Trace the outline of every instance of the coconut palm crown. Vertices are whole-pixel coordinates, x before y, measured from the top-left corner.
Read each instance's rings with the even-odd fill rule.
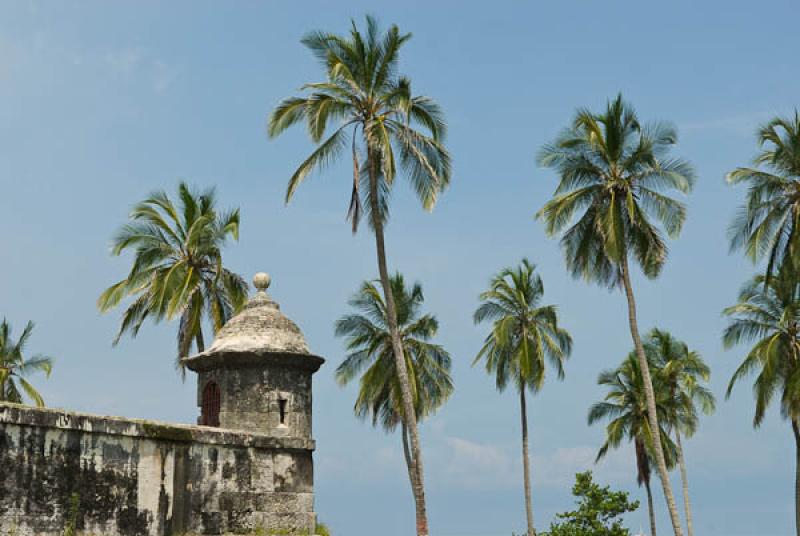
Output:
[[[738,297],[738,303],[727,308],[722,313],[731,319],[723,334],[723,343],[726,349],[745,343],[753,343],[744,359],[731,378],[725,396],[730,396],[736,383],[752,374],[757,374],[752,388],[755,398],[754,427],[759,427],[763,421],[767,409],[777,394],[780,398],[781,415],[795,423],[800,422],[800,334],[800,283],[795,273],[786,266],[776,276],[768,279],[766,275],[757,275],[743,286]]]
[[[590,408],[588,419],[590,425],[602,419],[610,419],[606,429],[606,441],[598,452],[597,459],[603,458],[611,448],[618,448],[623,440],[640,441],[649,459],[653,446],[653,437],[647,416],[647,410],[642,377],[638,361],[634,352],[631,352],[617,369],[602,371],[598,377],[597,384],[607,387],[608,391],[603,401],[596,403]],[[659,395],[657,401],[657,406],[662,424],[660,428],[661,434],[662,446],[666,447],[665,452],[668,467],[673,467],[675,458],[675,447],[669,437],[669,425],[674,422],[679,406],[671,396],[668,389],[659,380],[656,391]],[[640,473],[637,478],[641,485],[644,474]]]
[[[685,410],[686,418],[680,431],[689,438],[697,431],[698,409],[704,414],[709,415],[714,412],[716,405],[715,397],[706,384],[710,379],[710,369],[697,351],[690,350],[685,342],[681,341],[665,330],[654,328],[646,336],[645,347],[654,364],[660,379],[676,399],[676,403]]]
[[[358,292],[347,302],[358,312],[344,316],[336,322],[335,332],[337,336],[346,338],[347,356],[336,370],[336,379],[342,386],[359,377],[359,389],[354,408],[358,418],[371,418],[373,425],[381,425],[386,431],[393,431],[402,421],[403,409],[396,371],[391,338],[388,328],[386,308],[381,292],[373,281],[363,282]],[[398,318],[412,390],[417,420],[423,419],[441,407],[453,392],[453,383],[450,375],[451,357],[443,347],[431,342],[438,332],[438,322],[434,315],[421,313],[424,297],[421,285],[417,283],[407,288],[403,275],[397,273],[392,279],[392,288],[397,306]]]
[[[800,115],[796,110],[793,117],[775,118],[760,128],[757,133],[758,143],[762,150],[754,159],[754,167],[740,167],[729,173],[726,178],[730,184],[748,184],[748,189],[746,202],[733,221],[729,229],[731,250],[742,250],[754,262],[767,258],[765,273],[769,279],[785,260],[789,259],[796,264],[800,259],[800,173]]]
[[[379,217],[384,221],[388,216],[388,203],[386,199],[400,167],[425,209],[432,210],[440,192],[448,186],[450,179],[450,155],[442,143],[446,132],[446,124],[439,106],[429,97],[412,94],[410,78],[397,75],[400,48],[412,37],[410,33],[402,34],[394,24],[382,36],[376,18],[366,17],[366,31],[362,33],[353,21],[348,37],[320,31],[307,34],[302,41],[320,61],[327,74],[326,80],[301,86],[307,95],[284,99],[269,116],[268,135],[274,138],[298,122],[305,122],[308,134],[317,147],[300,165],[290,178],[286,192],[286,203],[290,201],[297,188],[312,171],[323,168],[332,163],[348,149],[351,154],[353,169],[348,217],[352,223],[352,230],[356,233],[363,208],[371,214],[372,208],[370,197],[377,195]],[[378,189],[369,187],[370,171],[379,179]]]
[[[24,354],[26,346],[32,334],[34,327],[33,322],[28,322],[15,343],[12,338],[12,328],[8,321],[4,318],[0,326],[0,401],[7,401],[17,403],[23,403],[23,391],[39,408],[45,405],[43,397],[26,379],[30,374],[37,372],[43,372],[48,378],[52,370],[52,358],[41,355],[35,355],[27,359]]]
[[[647,277],[653,278],[659,275],[667,256],[667,249],[661,229],[670,237],[678,237],[686,216],[686,209],[682,203],[664,194],[665,190],[676,190],[682,193],[690,193],[694,182],[694,172],[689,162],[668,156],[668,151],[677,141],[677,131],[668,124],[660,122],[641,124],[633,108],[619,97],[608,103],[605,113],[595,114],[587,110],[578,110],[571,126],[552,143],[544,146],[537,157],[541,166],[554,168],[561,177],[553,198],[537,213],[537,218],[544,220],[546,231],[550,236],[562,234],[561,242],[568,266],[574,276],[612,286],[620,283],[620,267],[629,255],[635,259]]]
[[[541,278],[535,271],[535,265],[524,258],[517,268],[506,268],[492,278],[489,289],[480,295],[481,303],[474,315],[475,324],[491,320],[493,326],[473,364],[483,360],[488,373],[494,375],[498,390],[503,392],[509,383],[519,390],[529,389],[534,393],[543,386],[545,375],[545,360],[554,368],[559,379],[564,377],[564,362],[571,352],[572,340],[568,332],[559,326],[556,305],[541,305],[544,288]]]
[[[239,210],[217,212],[215,191],[211,189],[196,193],[183,181],[177,188],[178,200],[176,204],[164,191],[157,191],[133,207],[130,213],[130,222],[122,226],[112,240],[112,254],[117,256],[128,250],[134,250],[133,264],[127,276],[104,291],[96,302],[100,311],[105,312],[117,306],[127,297],[133,300],[124,312],[118,333],[114,339],[115,346],[125,332],[135,337],[147,318],[156,321],[180,319],[177,341],[177,366],[182,367],[180,359],[188,355],[194,342],[198,351],[204,351],[203,320],[208,319],[215,333],[245,303],[247,291],[246,281],[223,266],[222,250],[229,238],[239,239]]]

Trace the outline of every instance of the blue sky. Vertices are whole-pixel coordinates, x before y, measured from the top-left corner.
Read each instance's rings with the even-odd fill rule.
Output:
[[[435,97],[447,114],[454,165],[452,186],[431,215],[424,212],[406,186],[396,188],[387,239],[392,267],[423,283],[427,308],[441,319],[441,341],[453,354],[456,391],[448,405],[422,428],[433,535],[505,536],[524,527],[517,400],[512,393],[497,395],[492,380],[470,365],[485,333],[470,322],[478,297],[493,272],[526,256],[537,264],[546,284],[546,299],[559,305],[563,323],[574,335],[575,348],[562,383],[553,378],[530,404],[536,525],[545,528],[555,512],[569,508],[573,473],[593,467],[599,479],[645,499],[636,485],[632,451],[624,448],[596,466],[592,465],[604,429],[585,425],[587,407],[604,393],[594,382],[599,371],[617,364],[631,346],[623,296],[569,278],[557,245],[532,218],[556,185],[552,172],[535,167],[534,152],[566,125],[577,106],[597,109],[620,90],[645,119],[673,120],[681,136],[676,153],[694,163],[700,180],[688,200],[689,218],[659,281],[635,280],[642,328],[667,328],[701,352],[713,368],[713,389],[719,398],[743,351],[722,352],[720,310],[735,300],[737,289],[754,268],[739,255],[728,255],[725,229],[744,192],[725,186],[724,173],[753,157],[755,126],[774,115],[790,113],[798,103],[796,2],[491,2],[323,2],[309,2],[0,3],[0,227],[3,237],[0,271],[0,312],[20,329],[29,318],[38,323],[30,350],[51,354],[58,360],[50,381],[36,381],[49,404],[99,413],[191,422],[195,417],[193,377],[183,383],[172,367],[176,324],[149,326],[138,337],[111,348],[119,314],[99,315],[94,302],[103,288],[125,275],[129,259],[109,257],[109,239],[133,203],[157,187],[172,189],[180,178],[199,186],[217,185],[221,205],[242,208],[241,240],[226,251],[227,265],[248,277],[262,269],[273,275],[272,293],[304,331],[312,349],[329,360],[315,379],[315,411],[317,512],[342,536],[411,534],[413,515],[399,441],[356,420],[350,413],[355,390],[337,387],[331,373],[344,354],[332,326],[361,280],[374,277],[373,241],[365,231],[354,238],[344,220],[349,194],[346,162],[308,181],[288,208],[282,202],[286,180],[312,146],[300,129],[268,142],[264,126],[269,110],[304,83],[321,79],[320,68],[298,40],[313,29],[345,31],[350,18],[370,13],[415,35],[403,50],[401,70],[413,79],[415,91]],[[774,408],[760,430],[753,431],[750,387],[742,385],[686,446],[698,535],[788,535],[792,530],[793,443],[790,428]],[[661,531],[669,531],[661,494],[656,492]],[[633,528],[647,525],[645,508],[628,518]]]

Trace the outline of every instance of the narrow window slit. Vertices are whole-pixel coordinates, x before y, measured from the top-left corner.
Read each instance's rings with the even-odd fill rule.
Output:
[[[278,401],[279,409],[279,422],[281,425],[285,425],[286,411],[287,400],[283,399],[279,399]]]

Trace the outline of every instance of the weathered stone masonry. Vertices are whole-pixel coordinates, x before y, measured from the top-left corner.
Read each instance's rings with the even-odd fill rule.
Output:
[[[275,438],[264,435],[73,413],[3,404],[0,410],[0,509],[3,513],[0,535],[16,527],[18,534],[61,534],[68,519],[73,495],[77,498],[76,523],[79,530],[95,534],[117,534],[126,536],[160,534],[244,532],[267,527],[279,527],[309,533],[313,530],[312,440],[297,438]]]
[[[279,312],[279,308],[265,293],[269,280],[264,276],[256,280],[259,291],[242,312],[227,323],[209,350],[186,360],[187,366],[198,373],[198,405],[202,408],[199,422],[214,422],[216,427],[181,425],[0,404],[0,535],[59,535],[73,519],[78,531],[94,535],[153,536],[190,533],[201,534],[245,533],[250,531],[313,534],[315,527],[311,422],[311,376],[324,360],[309,353],[299,328]]]

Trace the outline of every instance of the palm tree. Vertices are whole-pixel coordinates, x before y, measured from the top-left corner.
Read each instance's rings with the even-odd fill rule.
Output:
[[[679,236],[686,214],[684,205],[661,192],[671,189],[688,194],[695,180],[693,170],[685,160],[668,157],[668,151],[677,139],[675,128],[663,123],[641,124],[634,110],[619,96],[607,104],[606,111],[598,115],[585,110],[578,110],[571,126],[552,144],[543,147],[538,158],[540,164],[557,170],[561,179],[553,198],[538,212],[537,218],[544,219],[548,235],[562,234],[561,242],[568,267],[575,276],[614,288],[623,287],[627,299],[629,326],[643,379],[651,430],[659,429],[656,401],[650,371],[638,328],[636,306],[631,280],[629,261],[631,257],[640,265],[646,277],[653,279],[659,275],[667,257],[667,249],[661,230],[672,238]],[[667,472],[667,464],[659,442],[655,442],[653,455],[662,484],[675,536],[682,536],[681,524]],[[571,222],[577,212],[581,213],[576,223]]]
[[[401,393],[388,323],[386,304],[379,289],[374,282],[364,282],[359,291],[348,303],[359,312],[345,316],[336,321],[336,336],[346,337],[347,357],[336,370],[337,383],[344,385],[359,377],[359,390],[354,407],[355,414],[362,419],[370,417],[374,426],[380,425],[385,431],[392,432],[400,425],[403,450],[413,494],[416,476],[410,451],[407,425],[403,415]],[[421,313],[424,298],[421,286],[417,283],[407,289],[403,276],[398,273],[391,279],[392,291],[398,314],[398,324],[405,353],[405,361],[412,384],[415,413],[418,422],[433,413],[445,403],[454,390],[450,374],[451,360],[449,353],[441,346],[430,342],[438,333],[438,322],[434,315]]]
[[[40,355],[36,355],[27,360],[24,356],[25,346],[29,340],[35,325],[29,321],[16,342],[12,341],[11,326],[5,318],[0,325],[0,402],[6,401],[17,403],[24,403],[20,388],[39,408],[45,405],[42,395],[24,378],[34,372],[44,372],[48,378],[52,369],[52,358]]]
[[[696,431],[698,423],[698,406],[705,415],[710,415],[715,410],[715,399],[712,393],[703,383],[710,380],[710,370],[698,352],[690,351],[686,343],[678,340],[667,331],[655,328],[647,334],[645,344],[648,354],[656,365],[657,373],[666,386],[678,407],[679,414],[673,427],[678,463],[680,470],[688,536],[693,536],[693,526],[687,475],[681,437],[682,432],[686,437],[691,437]]]
[[[474,313],[474,320],[476,324],[487,320],[493,322],[492,329],[472,365],[484,359],[487,373],[495,375],[497,389],[502,393],[510,382],[516,387],[520,398],[524,484],[528,536],[535,536],[530,483],[530,465],[528,451],[528,433],[525,390],[537,393],[543,385],[545,377],[545,357],[555,369],[559,380],[564,376],[563,364],[571,352],[572,340],[568,332],[559,326],[556,305],[540,305],[544,290],[542,279],[535,272],[535,266],[524,258],[518,267],[504,269],[492,278],[489,289],[480,295],[481,304]]]
[[[611,419],[606,428],[606,440],[596,456],[598,461],[604,457],[611,448],[618,448],[625,439],[634,444],[637,472],[637,484],[645,486],[647,496],[651,529],[651,536],[656,536],[656,523],[650,481],[654,447],[658,443],[665,454],[665,462],[669,467],[673,467],[676,454],[676,446],[671,440],[665,424],[671,421],[677,411],[675,402],[664,385],[659,382],[660,378],[656,377],[657,410],[662,420],[659,427],[661,442],[654,441],[650,422],[645,380],[635,351],[630,353],[617,369],[602,372],[598,378],[598,384],[606,386],[609,390],[603,401],[596,403],[590,408],[588,419],[590,425],[602,419]]]
[[[405,417],[407,421],[414,464],[418,473],[414,493],[418,536],[427,536],[428,530],[424,488],[424,472],[408,371],[402,358],[404,354],[387,264],[384,228],[388,219],[389,195],[400,165],[425,210],[431,210],[450,180],[450,157],[443,144],[446,127],[440,107],[428,97],[412,95],[410,79],[397,75],[400,48],[412,35],[401,33],[394,24],[382,35],[375,19],[367,16],[364,34],[353,23],[349,35],[342,36],[320,31],[308,34],[302,41],[321,62],[326,74],[325,81],[305,85],[306,95],[284,99],[271,114],[268,123],[268,136],[275,137],[294,124],[305,120],[310,138],[318,146],[300,165],[289,180],[286,196],[288,204],[299,185],[313,170],[325,168],[349,147],[353,165],[348,216],[355,234],[364,207],[374,234],[379,275],[386,305],[388,325],[392,340]],[[329,121],[336,122],[333,132],[326,137]]]
[[[766,411],[776,394],[780,394],[780,407],[782,416],[790,421],[796,445],[796,472],[795,489],[796,533],[800,536],[800,388],[800,285],[800,281],[789,265],[784,264],[783,268],[770,278],[765,275],[756,276],[741,288],[738,303],[724,310],[723,314],[731,319],[723,335],[723,342],[726,349],[742,343],[752,343],[750,350],[730,380],[726,396],[730,396],[735,383],[753,373],[758,373],[752,388],[756,402],[753,425],[756,429],[761,425]]]
[[[755,262],[767,256],[766,274],[768,280],[774,272],[787,258],[795,262],[800,258],[800,233],[798,227],[800,216],[800,116],[796,110],[793,118],[775,118],[758,130],[758,143],[762,150],[754,160],[755,167],[738,168],[727,175],[727,181],[731,184],[747,183],[749,187],[746,204],[740,209],[729,230],[731,250],[743,249],[748,257]]]
[[[239,210],[217,212],[215,190],[209,189],[199,193],[191,190],[185,182],[178,184],[178,201],[177,206],[164,191],[157,191],[132,208],[129,223],[121,227],[113,239],[112,254],[117,256],[130,249],[134,251],[134,261],[128,276],[104,290],[97,303],[100,312],[106,312],[126,298],[133,298],[133,302],[125,310],[119,330],[114,340],[115,346],[126,331],[135,338],[146,319],[151,318],[157,323],[179,317],[176,366],[184,372],[180,359],[189,355],[193,342],[200,353],[204,350],[203,319],[208,318],[215,333],[244,303],[248,289],[243,278],[223,267],[222,250],[229,237],[239,240]]]

